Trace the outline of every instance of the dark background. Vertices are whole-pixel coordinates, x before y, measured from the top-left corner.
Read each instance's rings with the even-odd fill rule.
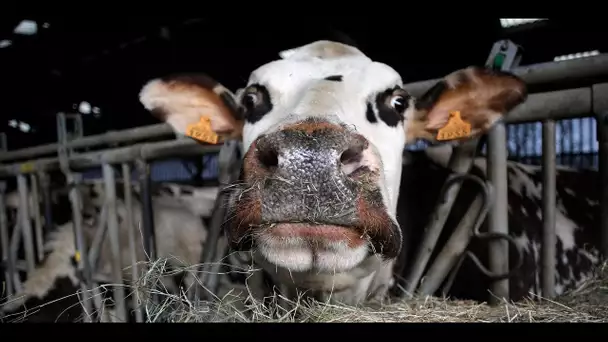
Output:
[[[596,20],[554,19],[508,29],[502,28],[498,18],[467,19],[455,24],[449,21],[408,20],[385,17],[379,23],[363,17],[322,17],[282,18],[277,16],[251,24],[245,20],[233,20],[229,26],[221,16],[193,18],[117,18],[81,16],[59,17],[42,16],[14,17],[0,13],[0,40],[10,40],[13,45],[0,49],[1,99],[2,106],[0,130],[7,132],[9,150],[56,141],[55,116],[58,111],[76,112],[78,102],[87,101],[101,110],[100,115],[84,115],[85,135],[158,123],[138,102],[138,92],[147,80],[170,73],[189,71],[207,73],[234,91],[244,85],[250,72],[255,68],[278,57],[279,51],[323,39],[351,39],[371,58],[389,64],[399,71],[406,83],[438,77],[467,66],[484,64],[494,41],[507,37],[524,48],[522,65],[552,61],[555,56],[592,50],[607,51],[606,27]],[[37,21],[38,34],[26,36],[13,34],[13,30],[24,19]],[[34,131],[26,134],[7,125],[12,118],[29,123]]]

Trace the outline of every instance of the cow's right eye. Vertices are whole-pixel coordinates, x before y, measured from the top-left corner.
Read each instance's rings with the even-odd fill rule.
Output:
[[[255,93],[253,92],[249,92],[244,94],[242,102],[244,106],[248,109],[253,109],[258,102],[259,100],[259,96]]]
[[[240,101],[242,114],[245,119],[250,123],[254,123],[261,119],[266,114],[272,110],[272,105],[270,95],[266,87],[258,84],[252,84],[244,90]]]

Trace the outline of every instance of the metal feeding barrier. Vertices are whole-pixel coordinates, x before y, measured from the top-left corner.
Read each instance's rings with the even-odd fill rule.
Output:
[[[232,146],[202,145],[189,139],[175,139],[151,143],[138,143],[125,147],[108,148],[100,151],[77,153],[77,149],[121,142],[131,142],[173,134],[168,124],[155,125],[85,137],[82,136],[82,122],[80,116],[60,113],[57,117],[58,143],[0,153],[0,178],[0,231],[0,235],[7,293],[9,297],[21,289],[18,271],[30,272],[41,259],[41,254],[36,258],[34,251],[42,251],[42,232],[39,212],[29,213],[29,207],[38,210],[39,206],[27,206],[27,193],[32,194],[32,199],[36,204],[39,198],[38,190],[42,188],[46,229],[52,230],[53,214],[51,206],[51,192],[48,172],[61,171],[66,178],[72,210],[76,250],[74,261],[80,281],[83,308],[87,314],[83,316],[87,322],[101,319],[90,313],[101,313],[101,302],[95,268],[103,241],[108,238],[111,252],[112,282],[122,284],[116,201],[116,165],[120,163],[122,170],[128,225],[131,229],[128,235],[133,273],[133,277],[137,276],[137,258],[135,254],[135,235],[140,234],[133,223],[131,187],[131,163],[135,164],[141,191],[144,254],[151,260],[156,260],[156,252],[151,194],[150,162],[167,157],[181,157],[219,152]],[[101,166],[102,170],[105,194],[97,228],[91,246],[86,246],[83,236],[82,200],[77,186],[82,182],[81,170]],[[20,200],[18,219],[10,237],[6,215],[5,190],[7,177],[16,177]],[[126,321],[125,289],[118,285],[113,291],[116,315],[119,321]],[[16,258],[21,237],[24,241],[25,263]],[[141,309],[135,309],[135,320],[142,323],[145,318]],[[30,217],[34,218],[36,225],[36,234],[32,233]],[[26,187],[28,174],[32,185],[31,191]],[[35,234],[38,247],[34,249],[33,238]],[[68,129],[69,123],[73,123],[72,130]],[[56,156],[47,156],[55,151]],[[231,168],[224,164],[223,169]]]
[[[209,234],[201,258],[200,274],[202,287],[214,293],[218,286],[219,260],[227,247],[218,243],[227,208],[225,186],[234,182],[240,170],[243,147],[236,141],[228,141],[220,145],[203,145],[191,139],[176,139],[167,123],[83,137],[81,116],[59,114],[58,119],[58,142],[19,150],[7,151],[5,135],[0,138],[0,243],[7,292],[9,296],[22,289],[18,271],[30,272],[41,258],[43,232],[52,230],[53,216],[49,172],[60,170],[67,179],[72,212],[77,253],[73,256],[85,296],[81,299],[85,310],[99,309],[101,304],[95,290],[97,281],[95,268],[104,239],[109,238],[112,261],[112,280],[120,283],[119,239],[116,206],[117,172],[122,174],[129,221],[135,219],[131,209],[132,167],[137,171],[141,195],[144,250],[149,261],[157,257],[151,194],[150,162],[164,158],[175,158],[219,152],[219,180],[221,187],[212,215]],[[543,120],[544,191],[543,196],[543,295],[550,298],[553,291],[555,240],[555,120],[574,117],[597,116],[600,153],[600,169],[603,181],[601,205],[608,208],[608,82],[575,88],[528,95],[527,101],[513,110],[502,123],[496,124],[488,136],[489,158],[488,162],[489,182],[468,173],[480,144],[479,138],[466,142],[454,149],[449,161],[449,167],[455,174],[446,181],[432,219],[426,227],[425,236],[413,264],[412,271],[407,278],[407,289],[411,292],[433,293],[441,287],[444,293],[448,290],[464,258],[471,258],[487,276],[495,280],[492,290],[496,296],[508,298],[508,276],[521,264],[521,252],[515,265],[509,265],[508,245],[514,241],[508,236],[505,124]],[[519,60],[515,46],[509,41],[495,43],[487,67],[510,70],[529,84],[556,82],[608,75],[608,55],[598,55],[582,59],[515,67]],[[77,189],[82,180],[80,170],[101,166],[106,194],[95,235],[90,246],[86,246],[82,234],[82,200]],[[462,184],[468,181],[479,186],[480,191],[448,241],[429,266],[432,252]],[[9,231],[5,202],[6,179],[16,177],[20,200],[17,221],[13,231]],[[490,264],[487,268],[467,248],[472,239],[487,240],[490,245]],[[440,80],[429,80],[405,85],[405,89],[416,97]],[[114,298],[118,319],[127,319],[124,291],[114,290]],[[132,228],[128,235],[134,277],[138,272],[134,245],[137,232],[133,222],[126,222]],[[608,256],[608,210],[601,214],[603,253]],[[84,148],[129,142],[130,146],[112,147],[97,151],[77,152]],[[29,213],[28,192],[36,204],[42,198],[43,214],[37,204],[31,207],[35,212]],[[17,250],[22,243],[25,251],[25,261],[17,260]],[[166,136],[173,137],[164,141],[142,143],[138,141]],[[145,313],[137,309],[134,316],[139,323],[145,320]],[[481,224],[488,218],[489,231],[481,232]],[[202,299],[208,295],[197,288],[196,297]],[[74,129],[69,132],[67,123],[74,120]],[[100,318],[85,314],[92,321]],[[34,217],[33,228],[29,217]]]
[[[531,94],[526,101],[507,115],[503,122],[496,123],[487,136],[488,158],[487,163],[488,183],[468,173],[480,144],[480,139],[473,139],[454,148],[448,166],[454,173],[442,191],[433,215],[425,230],[424,238],[418,249],[410,271],[405,280],[405,291],[411,295],[415,293],[432,294],[444,283],[443,294],[448,291],[454,277],[464,258],[470,257],[481,272],[493,280],[490,300],[491,304],[496,304],[503,298],[509,298],[509,276],[521,266],[523,254],[509,235],[506,161],[507,163],[506,124],[539,121],[543,121],[543,174],[542,215],[543,220],[542,267],[542,292],[545,299],[554,297],[556,238],[555,228],[556,166],[555,141],[555,120],[597,115],[600,150],[600,173],[603,181],[601,207],[608,207],[608,148],[607,144],[608,82],[578,88]],[[527,84],[556,83],[608,76],[608,54],[587,58],[517,67],[521,57],[515,44],[507,39],[495,43],[486,63],[486,67],[509,71],[523,79]],[[472,181],[481,187],[481,193],[476,197],[443,249],[435,257],[434,263],[426,268],[461,185],[464,180]],[[472,239],[489,240],[489,271],[467,248]],[[415,96],[420,95],[440,80],[428,80],[405,85],[406,89]],[[608,215],[602,212],[602,253],[608,256]],[[509,243],[517,253],[515,265],[509,265]],[[480,233],[479,228],[487,213],[488,232]],[[491,198],[485,204],[483,198]]]

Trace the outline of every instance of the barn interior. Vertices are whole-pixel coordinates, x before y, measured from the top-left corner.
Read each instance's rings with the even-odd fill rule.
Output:
[[[244,85],[252,69],[278,57],[280,51],[323,39],[342,41],[356,46],[371,58],[390,65],[401,74],[405,84],[439,78],[467,66],[485,64],[496,41],[508,39],[522,50],[518,67],[596,57],[608,51],[605,25],[600,21],[580,18],[505,19],[482,16],[454,24],[448,21],[434,21],[431,26],[422,26],[418,20],[402,20],[402,16],[384,17],[380,26],[366,17],[317,16],[312,26],[310,17],[276,17],[251,24],[249,20],[234,20],[228,25],[220,16],[198,17],[105,17],[34,15],[28,16],[0,13],[0,61],[3,87],[0,132],[4,133],[0,154],[59,142],[57,120],[60,113],[78,116],[82,123],[83,135],[87,136],[159,124],[139,102],[138,93],[148,80],[170,74],[189,72],[207,73],[228,88],[236,90]],[[588,117],[557,121],[555,150],[557,165],[599,169],[602,162],[596,120],[590,112]],[[152,164],[151,182],[169,181],[196,184],[218,184],[218,157],[206,156],[196,176],[190,166],[177,159]],[[541,165],[543,152],[541,122],[511,124],[507,129],[508,159]],[[608,81],[608,69],[604,62],[602,71],[582,77],[563,78],[558,82],[539,82],[529,85],[530,94],[583,87]],[[130,145],[130,141],[110,142],[104,149]],[[13,177],[7,182],[5,191],[15,191],[18,186]],[[22,163],[29,158],[4,159],[0,164]],[[3,253],[3,266],[5,271],[9,257]],[[101,178],[102,170],[91,171],[95,177]],[[201,157],[192,157],[188,161],[195,164]],[[156,141],[158,137],[151,137],[145,141]]]

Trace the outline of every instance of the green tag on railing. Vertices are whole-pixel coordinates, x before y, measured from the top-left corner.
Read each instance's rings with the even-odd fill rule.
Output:
[[[492,67],[495,69],[501,69],[502,65],[504,64],[505,56],[504,54],[500,53],[499,53],[495,56]]]

